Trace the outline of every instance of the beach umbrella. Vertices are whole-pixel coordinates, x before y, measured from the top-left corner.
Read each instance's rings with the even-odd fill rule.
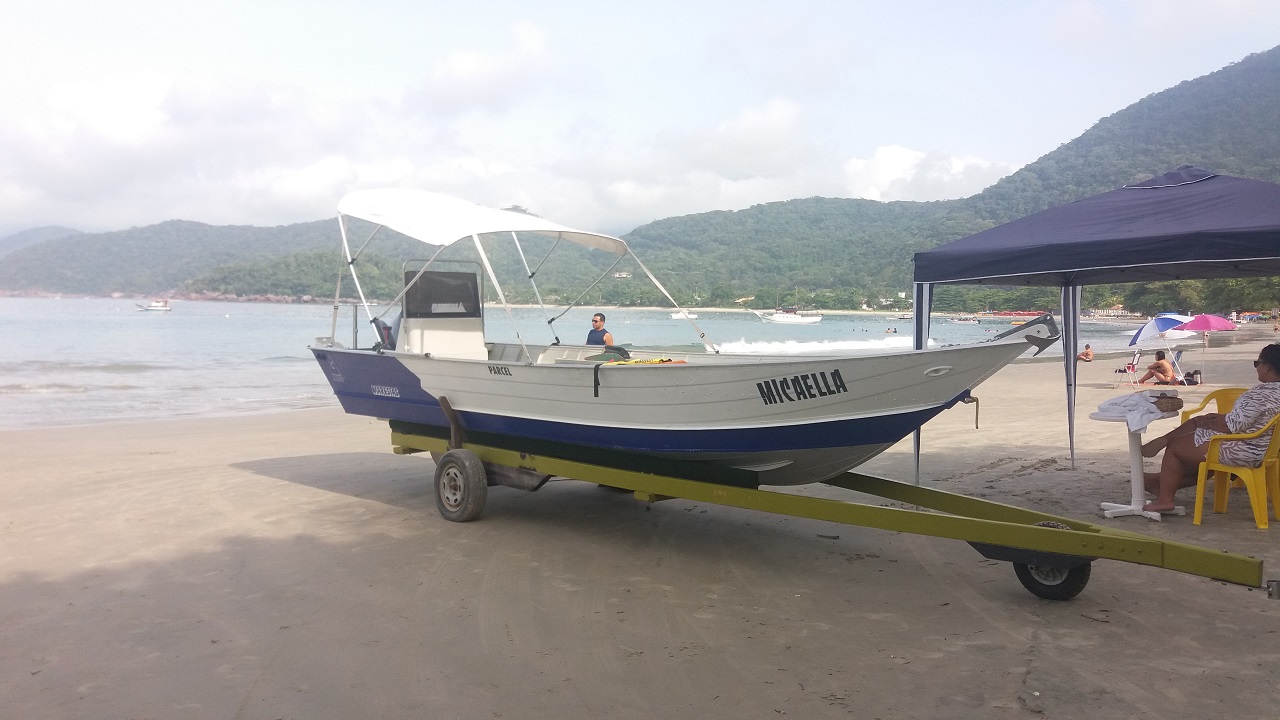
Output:
[[[1229,320],[1220,316],[1209,314],[1197,314],[1185,323],[1176,326],[1172,329],[1207,333],[1215,331],[1232,330],[1237,329],[1237,325]],[[1207,346],[1207,341],[1202,343],[1201,364],[1201,374],[1200,379],[1203,383],[1204,354]]]
[[[1182,376],[1182,371],[1169,343],[1169,333],[1175,332],[1175,327],[1193,319],[1192,316],[1173,314],[1164,314],[1152,318],[1139,329],[1130,340],[1129,345],[1133,346],[1152,338],[1160,338],[1163,343],[1178,376]],[[1189,336],[1195,333],[1186,333],[1181,336]]]
[[[1133,346],[1147,339],[1155,337],[1162,336],[1165,332],[1176,328],[1176,327],[1192,320],[1193,316],[1179,315],[1162,315],[1153,318],[1139,328],[1128,344]]]
[[[1200,332],[1205,332],[1237,329],[1237,325],[1231,321],[1221,316],[1210,314],[1198,314],[1187,321],[1170,329]]]

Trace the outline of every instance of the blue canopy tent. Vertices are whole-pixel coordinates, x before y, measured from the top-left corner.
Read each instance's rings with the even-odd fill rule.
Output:
[[[933,286],[943,283],[1009,286],[1057,286],[1061,288],[1062,336],[1067,395],[1069,445],[1074,468],[1075,373],[1081,288],[1090,284],[1120,283],[1280,275],[1280,184],[1215,174],[1194,166],[1183,166],[1160,177],[1045,210],[914,255],[915,347],[923,348],[929,335]]]

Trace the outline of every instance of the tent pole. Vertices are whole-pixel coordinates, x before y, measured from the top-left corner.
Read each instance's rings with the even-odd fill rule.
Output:
[[[1066,389],[1068,429],[1071,469],[1076,469],[1075,442],[1075,406],[1077,371],[1078,335],[1079,315],[1082,293],[1081,285],[1064,284],[1061,293],[1061,308],[1063,323],[1062,339]]]
[[[933,283],[913,283],[913,348],[918,351],[926,348],[930,332],[930,321]],[[920,485],[920,463],[922,440],[922,428],[916,428],[913,434],[913,447],[915,471],[914,478],[914,485]]]

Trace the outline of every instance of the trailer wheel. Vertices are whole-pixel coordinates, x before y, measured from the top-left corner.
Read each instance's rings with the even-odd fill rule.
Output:
[[[481,460],[473,453],[466,450],[456,449],[447,452],[437,460],[435,475],[436,505],[439,512],[445,519],[455,522],[467,522],[478,518],[482,512],[487,498],[487,477]]]
[[[1025,588],[1039,597],[1050,600],[1068,600],[1079,594],[1087,585],[1091,572],[1091,564],[1087,563],[1068,570],[1056,568],[1033,566],[1015,563],[1014,568],[1016,575]]]
[[[1015,573],[1025,588],[1042,599],[1066,601],[1078,595],[1086,586],[1091,574],[1091,561],[1069,568],[1031,565],[1013,562]],[[1071,529],[1067,526],[1053,521],[1042,521],[1035,525],[1063,529]]]

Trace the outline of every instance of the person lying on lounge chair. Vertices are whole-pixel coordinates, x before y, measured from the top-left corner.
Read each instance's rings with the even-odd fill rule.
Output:
[[[1146,490],[1156,495],[1156,499],[1143,506],[1144,511],[1167,512],[1174,510],[1174,495],[1179,488],[1196,486],[1199,464],[1205,461],[1209,439],[1216,434],[1253,432],[1260,429],[1280,413],[1280,342],[1264,346],[1254,363],[1259,383],[1242,394],[1228,414],[1210,413],[1194,416],[1171,431],[1144,444],[1141,449],[1143,457],[1152,457],[1164,451],[1159,473],[1144,473]],[[1270,433],[1257,438],[1222,442],[1218,459],[1235,465],[1259,467],[1270,442]]]
[[[1171,363],[1165,358],[1165,352],[1161,350],[1157,350],[1155,354],[1156,360],[1152,364],[1148,366],[1146,374],[1139,379],[1139,384],[1144,384],[1146,381],[1154,378],[1157,384],[1169,384],[1173,382],[1175,377],[1174,369]]]

